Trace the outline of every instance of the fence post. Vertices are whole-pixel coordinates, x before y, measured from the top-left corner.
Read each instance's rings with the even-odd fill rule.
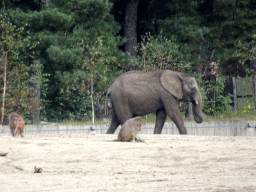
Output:
[[[234,110],[236,113],[237,109],[237,97],[236,88],[236,84],[235,77],[232,77],[233,91],[234,105]]]
[[[234,137],[235,136],[237,136],[238,130],[237,122],[235,122]]]
[[[254,105],[256,108],[256,103],[255,99],[256,95],[256,75],[254,75],[253,81],[254,95]]]

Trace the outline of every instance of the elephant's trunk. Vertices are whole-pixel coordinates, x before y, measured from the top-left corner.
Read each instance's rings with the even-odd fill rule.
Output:
[[[193,108],[194,120],[198,123],[202,123],[203,121],[202,105],[202,101],[201,99],[197,101],[193,101]]]

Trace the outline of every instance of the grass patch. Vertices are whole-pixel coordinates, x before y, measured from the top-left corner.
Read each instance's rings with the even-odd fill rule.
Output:
[[[256,120],[256,113],[246,112],[239,111],[237,112],[227,112],[229,111],[225,112],[221,114],[217,114],[213,116],[208,116],[206,121],[249,121]]]

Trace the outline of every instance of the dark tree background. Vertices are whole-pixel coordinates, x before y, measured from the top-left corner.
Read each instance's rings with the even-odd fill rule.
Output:
[[[170,69],[188,72],[197,76],[205,76],[210,71],[216,75],[243,76],[255,74],[256,64],[255,54],[256,22],[256,0],[235,0],[229,1],[205,0],[107,0],[4,0],[0,4],[0,10],[2,26],[1,30],[0,75],[0,101],[6,103],[4,118],[9,111],[18,110],[34,123],[40,120],[55,121],[60,121],[72,119],[79,120],[84,120],[91,117],[93,108],[96,114],[102,115],[102,104],[105,93],[110,84],[122,73],[131,69],[149,70]],[[7,31],[11,38],[4,37]],[[7,68],[2,67],[7,63]]]

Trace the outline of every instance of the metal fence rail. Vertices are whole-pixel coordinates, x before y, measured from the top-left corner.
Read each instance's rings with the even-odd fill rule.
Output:
[[[185,122],[186,127],[189,135],[213,136],[255,136],[256,121],[248,122],[239,122],[233,121],[235,122],[205,122],[201,124],[197,124],[193,122]],[[104,134],[107,130],[109,125],[105,124],[97,124],[93,126],[93,131],[91,129],[92,125],[68,125],[52,124],[50,125],[27,125],[25,128],[25,134],[39,134],[43,133],[56,134],[63,133],[67,134],[74,133],[88,133],[92,132],[99,134]],[[178,129],[177,129],[175,124],[171,122],[166,122],[161,133],[164,134],[179,135]],[[154,123],[143,123],[142,127],[141,134],[153,134],[154,127]],[[10,134],[9,126],[0,126],[0,134]],[[119,132],[120,126],[115,133],[116,134]]]

